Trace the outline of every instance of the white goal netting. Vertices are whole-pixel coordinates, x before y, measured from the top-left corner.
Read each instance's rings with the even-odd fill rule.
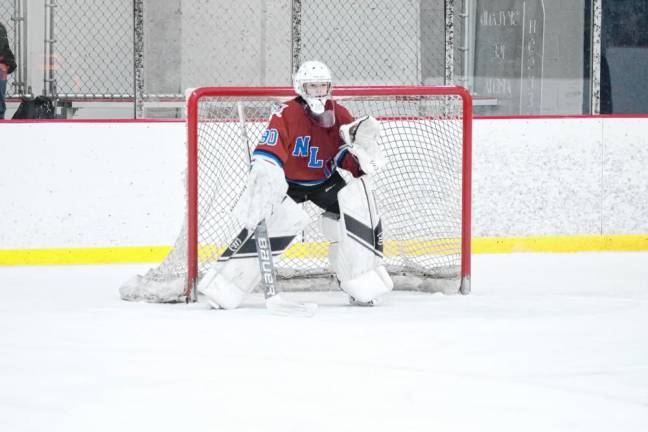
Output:
[[[356,116],[373,115],[383,124],[379,143],[388,162],[384,170],[372,177],[377,205],[383,222],[385,265],[394,279],[396,289],[455,292],[469,289],[469,223],[469,167],[466,163],[465,151],[470,151],[466,128],[471,119],[464,114],[466,95],[458,90],[455,95],[446,87],[437,88],[437,95],[432,87],[398,87],[388,91],[384,88],[337,89],[333,96]],[[250,90],[244,95],[229,95],[226,89],[200,89],[201,96],[190,98],[189,117],[189,139],[194,140],[196,154],[192,157],[192,145],[189,145],[189,191],[195,172],[197,187],[195,218],[190,203],[184,226],[174,246],[163,262],[144,275],[135,277],[122,286],[120,292],[123,299],[168,302],[184,300],[190,286],[221,254],[240,229],[231,213],[244,188],[251,153],[266,127],[271,113],[279,103],[293,97],[290,89]],[[313,222],[295,238],[287,250],[276,262],[280,289],[323,290],[338,287],[328,265],[328,244],[321,232],[319,218],[322,210],[309,202],[305,206]],[[188,235],[193,220],[197,221],[197,242],[189,242]],[[195,250],[196,260],[191,259],[190,248]]]

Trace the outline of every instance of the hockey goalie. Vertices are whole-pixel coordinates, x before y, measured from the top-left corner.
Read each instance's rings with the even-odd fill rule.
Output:
[[[370,115],[355,120],[347,109],[332,98],[332,77],[327,65],[317,61],[308,61],[300,66],[292,81],[297,97],[283,104],[273,114],[254,151],[246,188],[234,209],[234,214],[242,227],[241,234],[201,279],[197,288],[214,308],[232,309],[238,307],[252,290],[262,282],[263,264],[259,272],[259,258],[264,251],[259,244],[259,225],[266,225],[271,254],[279,255],[287,248],[290,242],[311,221],[299,204],[309,200],[322,209],[322,230],[330,242],[329,261],[343,291],[348,294],[352,305],[373,305],[393,288],[393,283],[382,263],[383,250],[381,221],[377,211],[370,177],[384,166],[385,160],[377,141],[380,134],[380,123]],[[350,172],[354,178],[347,183],[339,173],[339,168]],[[251,234],[256,231],[256,246]]]

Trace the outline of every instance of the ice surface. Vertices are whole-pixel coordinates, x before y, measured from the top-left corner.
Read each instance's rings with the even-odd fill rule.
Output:
[[[553,431],[648,431],[648,253],[586,253],[578,254],[474,255],[472,293],[468,296],[399,292],[388,296],[378,308],[351,307],[340,292],[288,293],[287,298],[320,303],[315,318],[278,317],[267,312],[261,295],[254,296],[238,311],[211,310],[206,304],[151,304],[120,301],[117,288],[133,274],[144,272],[149,266],[130,265],[112,266],[0,267],[0,431],[85,431],[417,431]]]

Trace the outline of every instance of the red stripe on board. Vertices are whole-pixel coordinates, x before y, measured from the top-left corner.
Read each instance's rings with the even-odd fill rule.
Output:
[[[184,123],[185,119],[18,119],[14,120],[8,119],[0,120],[0,123]]]
[[[603,115],[543,115],[511,116],[474,116],[474,119],[479,120],[501,120],[532,119],[530,120],[539,119],[586,119],[631,118],[648,118],[648,114],[607,114]]]

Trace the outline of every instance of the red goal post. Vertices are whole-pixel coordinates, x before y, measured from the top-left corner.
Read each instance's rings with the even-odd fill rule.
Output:
[[[367,105],[366,111],[386,124],[394,122],[396,155],[407,153],[409,145],[413,148],[425,147],[426,141],[439,141],[438,148],[456,155],[451,157],[442,150],[437,154],[433,153],[402,156],[411,162],[429,157],[430,161],[454,159],[448,163],[454,167],[460,163],[460,170],[454,169],[448,177],[462,176],[460,180],[449,179],[448,184],[458,184],[456,188],[444,185],[433,187],[429,194],[436,194],[429,207],[420,209],[423,214],[435,207],[433,203],[448,199],[439,191],[452,190],[449,195],[460,194],[460,198],[451,197],[460,207],[460,215],[452,214],[447,219],[458,219],[456,233],[442,234],[441,240],[435,240],[432,229],[425,231],[427,246],[411,246],[408,242],[418,241],[415,235],[407,234],[392,240],[401,251],[412,247],[416,256],[429,255],[443,255],[444,252],[427,251],[436,242],[450,241],[460,236],[457,247],[461,249],[448,255],[461,255],[457,263],[460,282],[458,291],[464,294],[470,293],[471,238],[472,100],[467,90],[456,86],[360,86],[356,87],[334,87],[333,98],[345,105],[362,106]],[[186,284],[185,293],[187,299],[196,296],[195,288],[202,260],[201,231],[200,199],[201,176],[206,176],[205,168],[199,168],[205,157],[201,153],[201,146],[231,146],[230,129],[239,127],[248,142],[246,152],[250,152],[258,140],[258,127],[252,132],[247,131],[248,125],[259,124],[263,128],[270,117],[255,113],[251,106],[267,105],[296,96],[290,87],[205,87],[192,90],[187,102],[187,125],[188,155],[187,178]],[[400,181],[402,177],[413,177],[412,184],[402,186],[403,190],[387,196],[407,194],[411,188],[418,187],[417,178],[429,177],[433,179],[439,167],[428,164],[411,174],[408,169],[396,171],[383,181],[387,185]],[[422,189],[408,203],[417,205],[427,198],[428,194]],[[418,223],[423,231],[427,223],[426,218],[411,223],[410,233]],[[414,262],[415,271],[425,275],[426,270],[418,262]],[[442,210],[437,214],[429,214],[429,219],[444,219]],[[441,128],[448,127],[451,122],[458,131],[446,132]],[[242,178],[227,178],[219,183],[224,185],[226,181],[241,182]],[[223,131],[211,133],[208,128],[220,125]],[[386,105],[393,105],[399,108],[380,110]],[[222,198],[233,201],[227,205],[232,207],[237,198]],[[232,107],[235,101],[238,105],[238,116]],[[366,113],[351,109],[352,114],[361,115]],[[220,238],[218,242],[225,244],[228,239]],[[458,141],[449,144],[443,141]]]

